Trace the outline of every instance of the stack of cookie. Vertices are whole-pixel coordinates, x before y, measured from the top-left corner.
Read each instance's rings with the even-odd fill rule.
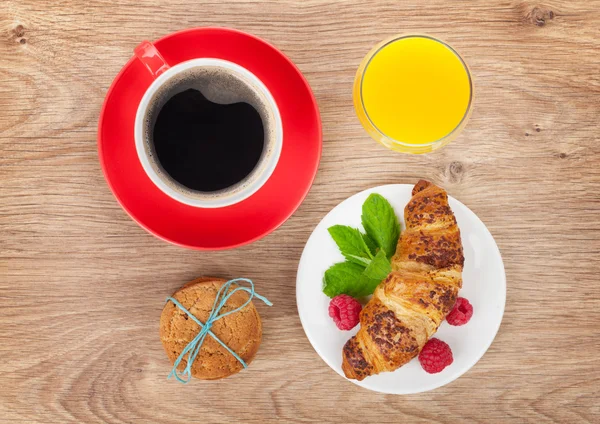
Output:
[[[238,311],[225,316],[213,322],[209,333],[200,345],[198,354],[191,365],[191,375],[196,378],[206,380],[213,380],[227,377],[238,372],[253,360],[261,343],[262,335],[262,326],[260,316],[251,300],[247,305]],[[207,322],[215,305],[215,301],[220,289],[228,282],[222,278],[203,277],[190,282],[173,294],[171,298],[176,300],[187,312],[172,301],[167,301],[160,317],[160,335],[163,346],[171,362],[174,365],[184,350],[198,335],[204,325],[200,326],[193,317],[203,323]],[[245,290],[233,292],[217,313],[221,315],[241,307],[248,301],[250,295]],[[185,354],[180,360],[176,369],[181,373],[186,369],[189,355]],[[238,359],[214,338],[216,337],[240,358]],[[234,290],[227,287],[226,294]]]

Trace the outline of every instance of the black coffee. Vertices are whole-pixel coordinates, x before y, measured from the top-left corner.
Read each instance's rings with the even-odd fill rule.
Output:
[[[212,192],[228,188],[241,181],[250,174],[260,160],[263,150],[265,137],[262,119],[257,110],[248,103],[242,102],[224,105],[211,102],[199,91],[192,88],[175,95],[166,102],[158,114],[153,131],[153,143],[156,156],[163,169],[176,181],[189,189],[205,192]]]

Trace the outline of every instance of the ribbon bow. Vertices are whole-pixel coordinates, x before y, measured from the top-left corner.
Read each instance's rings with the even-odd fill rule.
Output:
[[[180,382],[186,384],[190,381],[192,374],[191,369],[192,365],[199,353],[202,345],[207,335],[209,335],[222,346],[241,363],[244,368],[247,368],[245,361],[215,335],[211,330],[212,325],[218,320],[226,316],[240,311],[250,303],[254,296],[269,306],[273,306],[269,300],[255,292],[253,283],[250,279],[242,278],[236,278],[225,283],[218,291],[211,311],[207,320],[204,324],[199,320],[173,297],[167,297],[166,302],[172,302],[201,327],[200,331],[194,338],[183,350],[175,362],[168,378],[174,377]],[[219,315],[219,312],[231,296],[238,291],[245,291],[250,294],[247,301],[239,307]],[[176,369],[186,354],[188,354],[187,363],[185,369],[180,374]],[[244,282],[250,284],[250,288],[241,286],[237,283]],[[231,286],[234,286],[233,290],[229,291]]]

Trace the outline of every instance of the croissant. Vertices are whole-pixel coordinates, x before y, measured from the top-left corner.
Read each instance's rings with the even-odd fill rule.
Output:
[[[418,355],[425,344],[436,331],[454,305],[458,292],[462,285],[462,272],[464,260],[460,232],[454,215],[448,204],[447,193],[441,188],[427,181],[421,180],[414,187],[411,198],[404,211],[406,228],[399,239],[396,252],[392,259],[392,272],[379,284],[370,300],[360,314],[360,330],[344,345],[342,367],[347,378],[361,380],[370,375],[396,370]]]

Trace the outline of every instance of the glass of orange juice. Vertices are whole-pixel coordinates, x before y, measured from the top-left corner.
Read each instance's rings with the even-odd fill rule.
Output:
[[[353,94],[355,109],[360,121],[371,137],[392,150],[411,153],[427,153],[435,150],[455,139],[465,126],[471,113],[473,97],[473,85],[469,70],[465,62],[455,50],[443,41],[427,35],[400,35],[384,41],[373,48],[361,62],[354,81]]]

